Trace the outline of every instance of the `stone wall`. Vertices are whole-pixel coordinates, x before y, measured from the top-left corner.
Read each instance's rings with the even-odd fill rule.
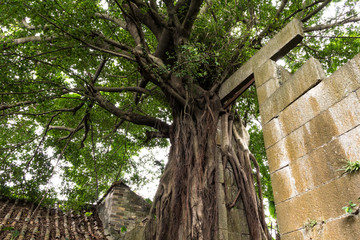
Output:
[[[137,226],[142,226],[142,221],[148,214],[150,209],[150,205],[142,198],[130,190],[128,186],[121,182],[115,182],[110,188],[104,196],[98,203],[98,208],[99,216],[104,226],[105,232],[109,235],[114,239],[124,239],[127,234],[133,229]]]
[[[344,167],[344,160],[359,161],[360,153],[360,54],[327,78],[317,59],[309,59],[296,73],[291,74],[270,59],[254,71],[254,75],[257,90],[265,142],[270,169],[279,226],[282,240],[305,239],[338,239],[347,240],[360,239],[360,222],[359,215],[346,214],[342,208],[351,201],[356,202],[360,194],[360,173],[350,174],[345,174],[338,170]],[[308,224],[311,220],[314,224]]]

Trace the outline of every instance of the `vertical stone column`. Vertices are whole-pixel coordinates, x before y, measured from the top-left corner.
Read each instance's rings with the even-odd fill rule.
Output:
[[[237,200],[234,207],[230,208],[230,209],[226,207],[226,203],[233,201],[236,197],[238,193],[238,188],[235,182],[233,170],[230,164],[227,164],[224,169],[222,158],[221,149],[221,137],[222,133],[220,120],[219,122],[217,132],[217,144],[218,146],[216,150],[217,171],[216,178],[216,191],[218,219],[219,222],[218,237],[219,240],[250,240],[250,234],[243,203],[240,195],[240,197]]]
[[[346,174],[339,170],[345,165],[344,160],[357,161],[360,157],[360,55],[357,56],[329,77],[325,77],[324,71],[316,59],[310,58],[296,73],[291,74],[270,60],[255,70],[254,74],[260,108],[266,150],[270,169],[279,226],[282,240],[305,239],[360,239],[360,224],[359,215],[346,214],[342,208],[351,201],[359,203],[357,199],[360,195],[360,173]]]

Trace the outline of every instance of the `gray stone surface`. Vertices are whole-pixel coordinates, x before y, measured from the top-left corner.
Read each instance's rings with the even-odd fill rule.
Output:
[[[287,81],[268,98],[264,103],[260,105],[260,111],[263,125],[279,114],[280,112],[297,99],[318,83],[324,78],[325,78],[325,74],[322,68],[320,62],[313,58],[310,58],[296,73],[291,76],[291,79]]]
[[[150,205],[142,198],[130,190],[128,186],[121,182],[115,182],[111,187],[102,199],[98,202],[99,216],[104,226],[108,231],[113,239],[122,239],[129,234],[134,235],[132,231],[135,227],[141,227],[142,221],[148,214],[150,209]]]
[[[269,59],[276,60],[280,58],[286,54],[299,43],[300,43],[303,37],[303,32],[302,23],[298,19],[294,19],[287,25],[277,34],[262,48],[251,58],[238,70],[223,83],[219,91],[219,96],[223,102],[230,98],[243,86],[249,81],[253,78],[254,71],[265,63]]]
[[[260,80],[255,80],[256,84],[261,84],[258,89],[260,108],[264,133],[265,143],[270,170],[279,226],[282,239],[314,239],[318,240],[339,239],[356,239],[360,238],[359,216],[355,216],[350,220],[349,215],[345,214],[342,208],[350,201],[356,201],[359,196],[360,188],[359,181],[360,173],[346,174],[338,170],[344,167],[344,159],[357,162],[360,152],[360,54],[327,78],[317,60],[311,59],[295,73],[285,77],[283,82],[279,82],[279,68],[272,62],[265,63],[264,68],[257,70],[254,75]],[[326,224],[316,225],[313,229],[307,230],[303,227],[309,219],[321,221],[325,220]],[[350,228],[353,232],[348,234]]]

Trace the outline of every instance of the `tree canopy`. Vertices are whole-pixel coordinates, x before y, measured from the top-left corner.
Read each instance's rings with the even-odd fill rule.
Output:
[[[131,159],[142,147],[166,146],[170,143],[166,140],[172,133],[174,106],[186,107],[196,102],[206,101],[205,92],[216,94],[222,82],[242,65],[291,19],[298,18],[304,23],[305,37],[303,43],[285,58],[290,69],[297,69],[308,56],[316,56],[330,72],[360,51],[359,25],[353,24],[360,20],[358,1],[304,0],[261,1],[225,0],[180,0],[176,1],[134,0],[76,0],[3,0],[0,10],[0,139],[0,188],[2,193],[37,197],[47,190],[45,186],[55,171],[63,170],[64,194],[75,201],[92,202],[114,181],[121,179],[127,171],[135,171],[131,179],[137,182],[141,180]],[[259,126],[250,122],[259,117],[254,86],[233,107],[252,128],[251,133],[256,140],[251,149],[257,157],[265,161],[263,147],[257,144],[262,141]],[[265,162],[261,174],[269,180]],[[331,8],[333,14],[330,18],[322,15]],[[271,189],[267,196],[271,199]]]

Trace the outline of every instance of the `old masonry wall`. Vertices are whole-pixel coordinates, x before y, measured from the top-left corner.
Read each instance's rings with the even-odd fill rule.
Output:
[[[105,233],[109,239],[141,239],[141,236],[137,236],[133,237],[134,233],[132,231],[134,228],[143,226],[146,216],[149,214],[150,206],[144,199],[136,194],[125,184],[120,181],[113,184],[104,196],[98,203],[98,210],[99,216],[103,224]]]
[[[345,160],[358,161],[360,156],[360,54],[327,78],[320,64],[315,58],[309,59],[296,73],[291,74],[271,60],[267,61],[255,70],[254,74],[260,108],[265,143],[270,169],[279,226],[282,240],[307,239],[321,239],[325,240],[338,239],[347,240],[360,239],[360,222],[359,215],[346,214],[342,208],[352,201],[357,204],[360,196],[360,173],[346,174],[339,169],[344,168]]]

